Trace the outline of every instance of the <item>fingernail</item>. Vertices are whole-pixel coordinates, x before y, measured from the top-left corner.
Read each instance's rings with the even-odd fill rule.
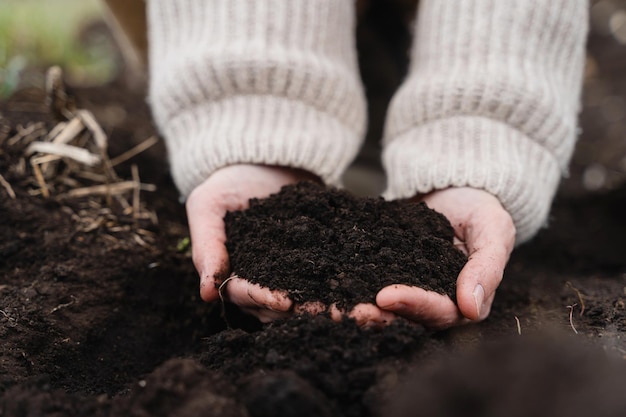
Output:
[[[484,299],[485,294],[482,285],[478,284],[475,288],[472,294],[474,298],[476,306],[477,315],[480,319],[481,313],[481,309]]]

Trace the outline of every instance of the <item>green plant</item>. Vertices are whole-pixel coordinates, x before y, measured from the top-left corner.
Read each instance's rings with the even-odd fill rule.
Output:
[[[25,68],[44,68],[54,64],[64,67],[68,81],[81,84],[104,82],[115,74],[115,64],[109,46],[104,43],[93,45],[89,48],[81,44],[77,36],[83,26],[98,19],[100,15],[100,3],[96,0],[1,0],[0,5],[0,97],[7,97],[20,83],[19,75]]]

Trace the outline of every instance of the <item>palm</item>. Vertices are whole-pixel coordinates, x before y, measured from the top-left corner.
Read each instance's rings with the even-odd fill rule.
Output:
[[[445,215],[453,225],[460,249],[470,256],[457,281],[457,306],[449,297],[419,288],[400,285],[387,286],[378,293],[375,304],[360,304],[347,314],[361,325],[383,325],[400,316],[433,328],[443,328],[485,318],[489,313],[494,296],[515,241],[515,229],[510,217],[495,197],[484,191],[467,188],[453,188],[434,192],[422,199],[430,206]],[[305,172],[286,168],[250,165],[235,165],[219,170],[192,192],[187,202],[187,210],[193,248],[193,262],[201,277],[200,292],[204,301],[214,301],[220,296],[218,286],[227,281],[223,292],[229,300],[265,322],[287,316],[293,312],[305,311],[313,313],[329,310],[334,319],[340,319],[344,313],[331,306],[324,306],[318,303],[295,306],[284,292],[270,290],[251,283],[240,277],[230,277],[229,256],[225,245],[226,237],[223,217],[227,211],[246,209],[250,198],[262,198],[279,191],[282,186],[315,177]]]
[[[214,301],[219,297],[218,286],[227,279],[226,294],[230,300],[244,309],[254,313],[265,321],[279,317],[291,309],[291,301],[280,292],[272,292],[239,278],[228,278],[230,273],[229,258],[225,244],[226,240],[224,217],[227,211],[246,209],[250,198],[262,198],[279,191],[282,186],[306,179],[315,179],[312,175],[303,171],[286,168],[256,165],[233,165],[218,170],[190,194],[186,205],[192,244],[193,262],[200,276],[200,296],[206,301]]]
[[[215,301],[221,294],[245,311],[266,322],[281,318],[293,313],[306,312],[313,314],[328,311],[335,320],[340,320],[344,313],[333,306],[326,306],[314,302],[301,305],[294,305],[285,292],[273,291],[236,276],[230,276],[229,257],[225,244],[226,240],[225,227],[223,218],[227,211],[246,209],[250,198],[262,198],[279,191],[282,186],[295,183],[303,179],[316,180],[314,176],[303,171],[279,167],[248,165],[234,165],[217,171],[208,179],[194,190],[189,197],[186,205],[192,242],[192,252],[194,264],[201,277],[200,289],[201,297],[206,301]],[[392,313],[383,311],[372,304],[360,304],[347,314],[362,325],[383,325],[391,321],[395,317]]]
[[[451,188],[431,193],[422,199],[429,207],[445,215],[454,227],[458,247],[468,255],[468,261],[457,278],[457,306],[449,297],[414,287],[395,285],[382,289],[377,296],[377,305],[382,309],[434,328],[444,328],[472,321],[482,320],[488,316],[497,288],[501,281],[505,267],[515,242],[515,228],[511,218],[495,197],[483,190],[467,188]]]

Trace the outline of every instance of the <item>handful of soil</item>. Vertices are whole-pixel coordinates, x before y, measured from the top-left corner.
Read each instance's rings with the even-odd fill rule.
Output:
[[[310,182],[303,183],[283,187],[280,192],[265,199],[251,199],[248,210],[229,212],[225,217],[228,249],[232,271],[239,276],[273,290],[284,290],[294,302],[320,301],[326,305],[336,304],[340,308],[349,309],[360,303],[374,303],[377,292],[384,287],[394,284],[406,284],[445,294],[455,300],[455,282],[466,261],[465,255],[453,246],[454,230],[445,216],[430,209],[425,204],[405,201],[386,201],[381,198],[358,198],[345,191],[326,187]]]

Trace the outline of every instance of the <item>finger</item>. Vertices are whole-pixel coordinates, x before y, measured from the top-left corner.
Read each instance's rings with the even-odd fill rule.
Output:
[[[221,289],[221,293],[232,302],[240,307],[242,311],[255,317],[263,323],[268,323],[279,319],[283,319],[288,317],[292,314],[291,309],[293,303],[284,293],[277,291],[272,291],[267,288],[259,286],[239,277],[233,276],[225,281]]]
[[[293,303],[288,297],[286,293],[279,291],[273,291],[266,287],[262,287],[239,277],[234,277],[228,280],[222,293],[226,293],[226,298],[233,303],[243,308],[252,309],[268,310],[279,313],[288,313],[292,310]]]
[[[503,278],[504,270],[514,246],[515,238],[515,228],[509,215],[502,210],[496,213],[489,212],[481,217],[471,220],[466,229],[466,243],[469,253],[468,261],[460,273],[457,282],[457,302],[462,315],[471,320],[482,320],[488,316],[496,290]]]
[[[347,315],[345,310],[340,309],[333,303],[328,310],[333,321],[340,322],[346,317],[353,318],[359,327],[370,327],[381,328],[391,323],[396,317],[393,313],[382,310],[375,305],[370,303],[360,303],[353,307]]]
[[[416,287],[396,284],[384,288],[377,294],[376,303],[382,310],[390,312],[402,317],[430,328],[442,329],[463,323],[463,317],[454,302],[447,296]]]
[[[495,291],[502,279],[503,272],[498,270],[493,264],[492,260],[481,259],[477,256],[469,261],[461,272],[457,281],[457,302],[462,315],[471,320],[476,321],[485,319],[489,314],[491,307],[491,303],[495,296]]]
[[[338,308],[336,304],[334,302],[329,308],[328,312],[329,311],[331,319],[336,322],[341,322],[344,318],[344,312]]]
[[[204,199],[199,201],[194,199],[189,201],[187,205],[187,211],[192,247],[192,257],[194,265],[200,276],[200,293],[203,301],[215,301],[219,296],[215,285],[228,277],[229,263],[228,253],[225,244],[226,238],[224,222],[225,209]],[[202,205],[203,201],[208,203]]]
[[[394,313],[380,309],[378,306],[370,303],[362,303],[357,305],[348,313],[348,317],[355,319],[358,326],[363,327],[372,327],[381,328],[391,323],[396,317]]]

